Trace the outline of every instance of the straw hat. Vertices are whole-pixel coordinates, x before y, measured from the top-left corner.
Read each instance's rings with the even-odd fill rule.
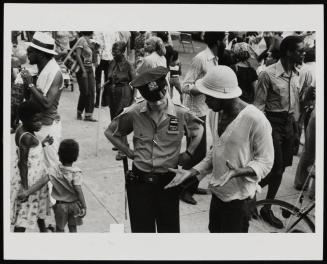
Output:
[[[50,54],[57,55],[57,53],[55,51],[55,40],[48,34],[41,32],[35,32],[35,34],[33,36],[32,42],[28,42],[27,44],[32,47],[39,50]]]
[[[204,94],[217,98],[222,99],[230,99],[238,97],[242,94],[242,90],[239,88],[237,79],[236,75],[232,69],[226,66],[220,65],[222,66],[213,67],[209,69],[205,76],[201,79],[197,80],[195,84],[198,90]]]

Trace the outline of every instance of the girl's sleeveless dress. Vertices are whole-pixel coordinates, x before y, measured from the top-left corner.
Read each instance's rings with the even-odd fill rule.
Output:
[[[17,147],[15,160],[14,163],[13,173],[11,179],[10,201],[11,211],[11,224],[17,226],[26,228],[27,230],[31,229],[31,230],[35,229],[38,217],[39,218],[44,220],[49,213],[49,196],[48,185],[46,185],[28,197],[27,201],[22,202],[16,198],[19,191],[22,189],[20,173],[18,166],[19,156],[19,147]],[[46,168],[44,162],[44,157],[42,145],[38,138],[39,143],[36,147],[30,148],[28,158],[28,186],[29,188],[46,174]],[[28,132],[24,132],[19,139],[19,146],[22,137]]]

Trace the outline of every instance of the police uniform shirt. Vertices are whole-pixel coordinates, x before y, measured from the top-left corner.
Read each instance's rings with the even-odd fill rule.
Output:
[[[145,172],[150,172],[163,173],[168,172],[168,168],[176,168],[178,164],[178,160],[180,152],[182,139],[185,133],[190,137],[197,134],[203,121],[189,112],[188,108],[173,103],[169,97],[166,109],[164,111],[165,118],[157,125],[149,115],[149,109],[145,100],[144,100],[124,109],[124,111],[118,116],[115,119],[117,126],[113,134],[115,136],[125,136],[134,131],[133,139],[134,151],[134,165],[139,169]]]

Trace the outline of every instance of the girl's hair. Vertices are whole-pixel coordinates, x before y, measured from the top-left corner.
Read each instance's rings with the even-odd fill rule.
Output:
[[[154,36],[151,37],[146,40],[147,44],[148,43],[153,47],[153,51],[155,51],[159,54],[157,55],[164,56],[166,54],[166,50],[163,42],[161,38]]]
[[[116,47],[123,53],[125,52],[127,44],[126,46],[126,43],[123,41],[118,41],[114,43],[112,47],[112,48]]]
[[[59,158],[62,163],[71,163],[76,161],[78,157],[79,153],[79,146],[78,142],[73,139],[66,139],[61,141],[58,152]]]
[[[41,113],[42,111],[41,107],[37,104],[33,102],[28,101],[24,101],[26,102],[21,103],[18,109],[18,116],[20,120],[24,123],[29,121],[37,114]]]

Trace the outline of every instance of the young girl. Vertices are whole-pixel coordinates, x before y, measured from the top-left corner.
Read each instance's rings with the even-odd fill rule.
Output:
[[[173,95],[173,92],[174,86],[180,95],[180,102],[183,103],[182,96],[181,86],[179,78],[180,75],[181,77],[181,64],[178,59],[178,52],[175,50],[172,51],[171,60],[169,64],[170,76],[170,86],[171,90],[170,93],[172,99]]]
[[[61,164],[54,168],[48,171],[50,172],[28,189],[18,194],[18,199],[24,199],[30,196],[45,186],[50,180],[53,185],[52,196],[56,201],[54,208],[56,227],[56,232],[64,232],[65,227],[68,223],[69,232],[77,232],[77,225],[82,225],[82,219],[80,219],[86,215],[86,205],[81,186],[82,180],[82,173],[80,169],[72,165],[77,160],[79,151],[79,145],[74,139],[66,139],[61,142],[58,153]]]
[[[46,170],[43,158],[43,148],[46,142],[52,145],[53,139],[48,136],[41,142],[35,135],[34,132],[39,131],[42,125],[40,118],[40,113],[41,109],[36,104],[29,102],[23,102],[19,107],[18,112],[19,118],[22,122],[21,126],[17,128],[15,136],[15,142],[17,147],[15,164],[14,169],[14,173],[11,179],[11,222],[14,226],[14,232],[24,232],[28,229],[34,229],[37,222],[40,232],[47,232],[44,219],[49,211],[49,199],[47,185],[23,201],[18,200],[17,197],[18,192],[22,189],[26,190],[27,189],[46,174]]]

